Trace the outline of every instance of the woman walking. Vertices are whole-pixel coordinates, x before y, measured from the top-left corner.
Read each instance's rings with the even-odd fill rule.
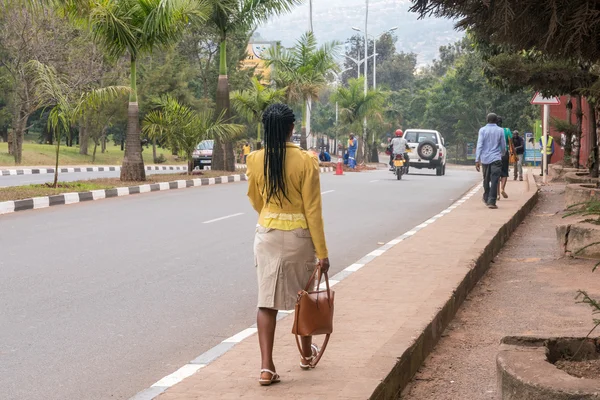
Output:
[[[257,324],[261,358],[260,385],[268,385],[281,381],[273,361],[273,348],[277,311],[294,309],[298,291],[304,289],[315,268],[317,257],[323,273],[330,268],[324,232],[318,160],[291,142],[295,119],[293,112],[286,104],[275,104],[268,107],[263,114],[264,138],[264,148],[247,156],[248,195],[250,202],[259,215],[254,245],[254,250],[258,281],[258,303]],[[312,342],[312,337],[302,337],[302,354],[299,366],[304,369],[312,368],[311,361],[317,357],[319,350]]]

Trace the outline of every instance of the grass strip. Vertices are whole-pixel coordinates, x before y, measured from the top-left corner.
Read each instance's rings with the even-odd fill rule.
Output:
[[[148,175],[146,181],[135,181],[123,182],[116,178],[101,178],[89,180],[84,180],[68,182],[59,182],[58,188],[49,187],[48,184],[37,184],[0,188],[0,202],[15,200],[20,200],[30,198],[56,195],[64,193],[83,192],[94,190],[109,189],[120,187],[136,186],[145,184],[174,181],[179,180],[186,180],[226,176],[245,173],[242,171],[235,172],[206,170],[199,174],[187,175],[187,173],[171,174],[160,174]]]

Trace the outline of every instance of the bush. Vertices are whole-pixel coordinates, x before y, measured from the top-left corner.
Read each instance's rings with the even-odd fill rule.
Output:
[[[164,155],[164,154],[161,153],[154,161],[155,163],[160,164],[165,163],[167,160]]]

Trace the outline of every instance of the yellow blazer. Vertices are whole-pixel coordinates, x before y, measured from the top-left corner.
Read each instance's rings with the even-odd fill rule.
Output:
[[[251,204],[259,214],[259,223],[262,227],[289,231],[300,228],[309,230],[316,250],[316,256],[320,259],[327,258],[328,254],[324,232],[324,225],[322,215],[322,206],[320,180],[320,171],[318,160],[311,156],[308,152],[301,149],[295,144],[287,143],[285,166],[285,179],[287,191],[287,198],[283,197],[281,206],[274,198],[267,205],[266,201],[264,167],[264,150],[255,151],[247,156],[248,196]]]

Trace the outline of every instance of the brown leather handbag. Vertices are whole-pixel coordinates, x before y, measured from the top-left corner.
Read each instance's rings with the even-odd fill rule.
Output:
[[[326,335],[322,346],[316,358],[312,360],[310,366],[314,368],[320,360],[328,343],[330,336],[333,330],[334,296],[335,292],[329,288],[328,272],[322,273],[319,265],[313,272],[304,290],[299,291],[295,307],[294,320],[292,331],[295,335],[297,346],[302,356],[302,349],[299,338],[301,336],[305,336]],[[316,291],[308,291],[314,283],[318,273],[318,281]],[[321,278],[324,274],[326,290],[320,290]]]

